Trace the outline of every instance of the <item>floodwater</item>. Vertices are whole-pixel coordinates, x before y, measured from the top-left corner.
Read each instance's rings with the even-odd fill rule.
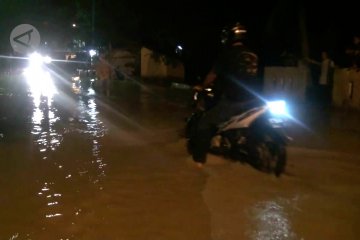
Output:
[[[360,144],[357,134],[343,140],[355,148],[343,150],[322,143],[348,134],[342,130],[333,130],[324,137],[320,132],[316,139],[322,139],[321,144],[314,144],[310,149],[309,142],[315,141],[311,134],[303,134],[302,141],[295,142],[288,149],[289,161],[286,174],[279,178],[257,171],[248,165],[209,155],[208,162],[204,169],[196,169],[185,149],[185,140],[178,136],[189,110],[185,101],[160,89],[143,88],[129,91],[124,95],[112,100],[96,96],[93,92],[59,93],[50,96],[47,100],[34,95],[27,115],[15,123],[8,119],[3,122],[0,144],[0,239],[8,240],[21,239],[120,239],[157,239],[231,240],[236,239],[265,240],[336,239],[360,239],[360,158],[356,149]]]

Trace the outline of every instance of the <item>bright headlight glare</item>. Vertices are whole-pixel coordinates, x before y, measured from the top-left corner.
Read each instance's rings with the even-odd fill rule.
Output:
[[[29,62],[29,65],[34,66],[40,66],[45,63],[47,64],[52,62],[52,61],[51,57],[47,56],[43,56],[36,52],[35,52],[31,54],[30,54],[28,58]]]
[[[51,57],[47,56],[45,56],[44,58],[43,56],[43,61],[48,64],[52,62],[52,61]]]
[[[44,59],[43,58],[39,53],[35,52],[31,54],[30,54],[28,58],[29,60],[29,65],[32,66],[40,66],[44,63]]]
[[[32,93],[33,94],[37,95],[41,94],[45,96],[51,96],[55,93],[55,89],[50,73],[46,69],[46,67],[44,67],[44,63],[50,63],[52,58],[48,57],[42,57],[39,53],[35,52],[28,56],[29,63],[28,67],[24,69],[24,74],[26,78],[28,84]]]
[[[280,101],[271,101],[267,102],[267,104],[271,113],[278,115],[287,115],[286,104],[286,102],[282,100],[278,100]]]

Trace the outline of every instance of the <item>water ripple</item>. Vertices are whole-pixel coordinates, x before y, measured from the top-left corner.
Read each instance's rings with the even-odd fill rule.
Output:
[[[256,240],[293,240],[298,239],[295,233],[293,232],[289,218],[289,215],[287,211],[292,208],[289,201],[278,200],[274,201],[267,201],[259,203],[255,206],[252,213],[255,229],[251,234],[251,239]]]
[[[63,138],[63,134],[57,130],[55,125],[60,119],[57,115],[57,109],[52,106],[52,96],[45,98],[41,96],[33,95],[34,109],[32,117],[32,122],[33,126],[31,132],[34,137],[34,141],[39,147],[39,151],[44,155],[43,159],[47,159],[47,153],[51,151],[55,151],[59,147],[61,143]]]

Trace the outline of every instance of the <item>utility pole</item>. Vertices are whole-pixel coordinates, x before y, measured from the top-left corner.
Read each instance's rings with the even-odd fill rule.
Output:
[[[301,36],[300,40],[301,42],[302,57],[305,59],[309,58],[309,46],[307,30],[306,23],[306,15],[304,7],[302,2],[300,1],[299,0],[298,10],[299,28]],[[308,86],[312,84],[310,73],[310,70],[307,62],[306,61],[302,61],[303,66],[304,65],[306,72],[306,85]]]
[[[95,45],[95,0],[92,0],[92,46],[94,49]]]
[[[309,57],[309,48],[307,32],[306,23],[305,11],[303,6],[301,2],[299,5],[299,25],[301,36],[301,44],[302,54],[305,58]]]

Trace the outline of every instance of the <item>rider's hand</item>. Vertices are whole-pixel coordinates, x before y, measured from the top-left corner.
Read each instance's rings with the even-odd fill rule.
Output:
[[[195,85],[193,88],[194,91],[202,91],[203,90],[203,86],[201,85]]]

